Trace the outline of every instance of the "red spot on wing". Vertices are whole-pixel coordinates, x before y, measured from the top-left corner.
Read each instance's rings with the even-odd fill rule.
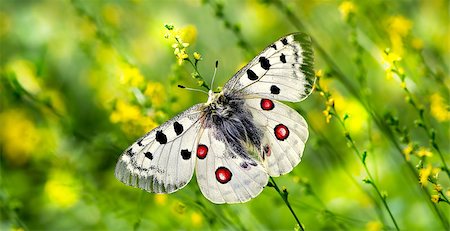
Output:
[[[200,159],[202,159],[206,158],[208,151],[208,147],[206,146],[207,145],[199,144],[197,150],[197,157]]]
[[[268,99],[261,99],[261,103],[260,104],[262,109],[265,110],[271,110],[274,108],[274,104],[273,101],[272,101]]]
[[[286,139],[289,135],[289,130],[286,126],[282,124],[278,124],[274,129],[274,132],[277,139],[282,141]]]
[[[230,181],[232,177],[232,173],[231,172],[228,168],[224,167],[220,167],[215,170],[216,179],[219,183],[224,184]]]

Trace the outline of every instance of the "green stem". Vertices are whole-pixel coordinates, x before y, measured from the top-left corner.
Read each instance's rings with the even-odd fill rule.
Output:
[[[287,190],[285,190],[281,191],[275,181],[271,176],[270,179],[271,180],[269,183],[273,184],[269,186],[271,186],[275,188],[275,189],[279,194],[282,198],[285,203],[294,217],[296,221],[299,226],[300,230],[304,231],[304,228],[297,216],[293,209],[292,208],[288,200],[288,194]]]

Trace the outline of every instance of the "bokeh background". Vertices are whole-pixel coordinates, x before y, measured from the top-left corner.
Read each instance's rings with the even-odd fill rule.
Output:
[[[192,61],[195,53],[202,55],[198,65],[200,73],[208,83],[214,71],[214,62],[220,60],[216,84],[221,86],[241,67],[268,45],[285,34],[300,31],[310,34],[314,42],[316,74],[320,77],[318,90],[303,102],[289,105],[301,112],[310,125],[310,137],[301,163],[291,173],[275,179],[280,188],[287,189],[289,202],[307,230],[396,230],[395,221],[401,230],[449,230],[450,206],[449,143],[449,2],[445,0],[308,1],[254,0],[245,1],[195,0],[184,1],[28,0],[11,1],[0,0],[0,135],[1,169],[0,188],[1,230],[198,230],[291,230],[299,228],[279,194],[269,186],[256,198],[245,204],[213,205],[202,196],[194,178],[187,187],[171,195],[155,195],[124,185],[114,178],[114,168],[120,154],[141,135],[195,103],[204,102],[207,98],[204,94],[178,89],[177,84],[197,87],[199,80],[192,77],[193,69],[186,61],[180,63],[174,54],[173,37],[165,38],[167,31],[164,25],[169,23],[175,26],[175,31],[188,46],[184,51]]]

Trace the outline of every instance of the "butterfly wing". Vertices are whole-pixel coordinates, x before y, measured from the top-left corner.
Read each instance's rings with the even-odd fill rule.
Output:
[[[265,168],[270,176],[279,176],[289,172],[300,162],[309,133],[307,124],[303,117],[296,111],[282,103],[274,100],[266,99],[247,99],[245,102],[250,111],[257,126],[263,130],[264,136],[261,143],[260,159]]]
[[[247,98],[257,97],[287,101],[296,102],[303,100],[311,93],[315,78],[313,67],[313,53],[309,36],[303,33],[295,33],[283,37],[268,47],[237,73],[226,84],[223,88],[224,92],[231,92],[235,94],[241,94]]]
[[[199,186],[204,196],[212,202],[217,204],[226,203],[240,203],[245,202],[257,196],[267,184],[268,180],[268,176],[263,166],[252,158],[241,155],[233,150],[230,145],[216,137],[216,133],[213,128],[205,128],[198,143],[197,151],[196,152],[197,156],[196,175]]]
[[[146,134],[128,148],[121,156],[116,166],[115,173],[116,178],[128,185],[140,188],[150,192],[161,193],[171,193],[183,187],[189,182],[192,177],[195,164],[195,159],[192,153],[196,146],[196,137],[200,128],[202,115],[201,109],[202,105],[197,104],[170,120]]]

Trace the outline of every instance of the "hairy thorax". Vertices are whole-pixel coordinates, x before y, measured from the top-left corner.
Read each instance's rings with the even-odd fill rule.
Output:
[[[245,106],[243,98],[239,97],[239,95],[227,94],[223,92],[215,93],[210,92],[210,96],[204,110],[206,116],[205,120],[206,126],[214,133],[212,135],[217,139],[226,142],[236,154],[248,156],[247,150],[246,146],[252,146],[257,149],[260,147],[262,138],[262,130],[254,122],[253,116]]]

